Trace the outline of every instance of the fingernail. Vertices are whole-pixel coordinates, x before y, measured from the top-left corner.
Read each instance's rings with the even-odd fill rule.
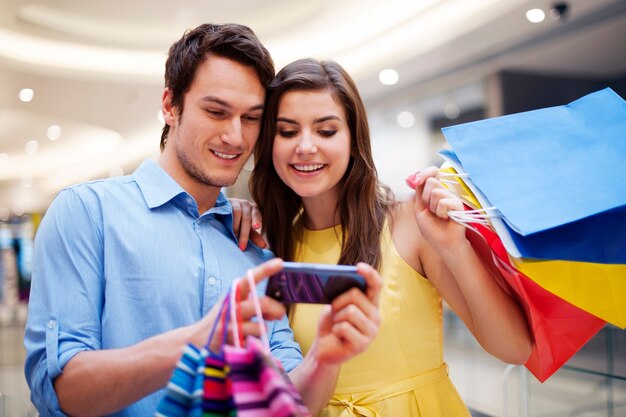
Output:
[[[410,188],[415,189],[416,187],[413,181],[409,178],[408,177],[405,181],[405,182]]]
[[[241,251],[245,251],[245,246],[241,243],[238,245]]]
[[[253,229],[259,229],[261,227],[260,223],[256,222],[252,224]]]

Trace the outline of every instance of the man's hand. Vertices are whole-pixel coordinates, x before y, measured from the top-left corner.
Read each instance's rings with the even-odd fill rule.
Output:
[[[267,243],[261,233],[261,217],[257,205],[253,202],[244,199],[230,198],[229,200],[233,208],[233,230],[238,240],[238,246],[244,251],[250,241],[261,248],[267,248]]]
[[[242,332],[244,338],[249,335],[253,335],[259,337],[261,333],[260,327],[262,323],[254,322],[250,320],[255,316],[255,308],[252,300],[247,298],[251,289],[246,278],[242,277],[239,284],[241,298],[239,311],[242,321]],[[223,299],[218,302],[203,319],[193,325],[193,334],[191,342],[198,346],[205,346],[210,332],[218,318]],[[277,320],[284,316],[285,312],[285,307],[279,302],[268,297],[264,296],[259,298],[264,320]],[[283,262],[280,258],[275,258],[256,267],[251,270],[255,283],[258,283],[267,277],[282,270]],[[215,351],[219,351],[223,338],[223,333],[222,322],[217,324],[215,333],[211,342],[211,349]],[[232,326],[237,324],[230,320],[227,329],[227,337],[228,343],[232,344]]]
[[[337,297],[321,316],[319,324],[316,345],[317,358],[320,363],[338,365],[365,351],[377,334],[380,323],[380,316],[378,308],[382,279],[375,269],[364,263],[358,263],[357,270],[367,281],[367,293],[365,294],[356,287]]]

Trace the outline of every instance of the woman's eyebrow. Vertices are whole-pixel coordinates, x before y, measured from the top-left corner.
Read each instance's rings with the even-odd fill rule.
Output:
[[[280,116],[276,118],[277,122],[282,122],[292,124],[298,124],[295,120]]]
[[[335,120],[339,121],[341,120],[338,116],[330,115],[329,116],[325,116],[314,120],[314,124],[317,124],[325,122],[331,120]]]

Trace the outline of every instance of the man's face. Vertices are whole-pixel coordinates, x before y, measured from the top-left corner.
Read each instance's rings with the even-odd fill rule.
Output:
[[[255,70],[229,59],[217,56],[209,56],[197,69],[195,77],[190,88],[184,97],[184,112],[180,115],[180,109],[171,107],[171,97],[166,89],[163,99],[166,122],[171,127],[164,153],[173,164],[175,179],[186,189],[200,185],[208,185],[214,187],[222,187],[234,184],[242,168],[253,149],[259,134],[265,95],[265,91]]]

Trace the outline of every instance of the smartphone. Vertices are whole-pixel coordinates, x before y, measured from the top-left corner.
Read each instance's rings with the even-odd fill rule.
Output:
[[[269,278],[265,294],[285,304],[299,303],[329,304],[338,296],[351,288],[356,287],[365,293],[366,289],[366,280],[358,274],[355,266],[343,265],[314,264],[310,263],[285,262],[283,270]]]

